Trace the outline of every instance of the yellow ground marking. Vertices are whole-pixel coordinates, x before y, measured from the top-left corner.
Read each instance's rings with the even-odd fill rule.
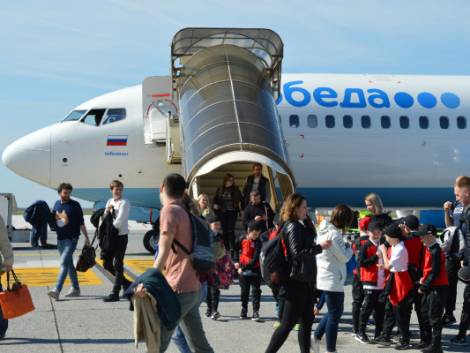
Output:
[[[147,270],[148,269],[153,267],[154,260],[152,259],[129,259],[125,260],[125,265],[131,269],[131,270],[137,274],[141,274]]]
[[[15,268],[15,272],[22,283],[23,283],[31,287],[38,286],[55,286],[57,278],[59,272],[59,268]],[[86,272],[77,272],[80,285],[87,286],[101,285],[102,281],[91,268]],[[68,275],[65,284],[70,286],[70,281]]]
[[[35,253],[29,252],[21,253],[15,252],[14,256],[17,257],[53,257],[57,258],[58,256],[57,252],[51,253],[53,252],[43,253]]]
[[[103,265],[103,260],[101,259],[96,259],[96,263],[100,266],[104,268]],[[131,282],[133,282],[133,279],[127,275],[125,273],[125,278]]]

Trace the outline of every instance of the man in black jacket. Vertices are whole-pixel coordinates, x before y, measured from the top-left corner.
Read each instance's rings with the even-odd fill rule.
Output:
[[[268,179],[262,175],[262,166],[259,162],[252,165],[252,175],[248,176],[243,189],[243,194],[245,206],[249,204],[250,198],[250,193],[254,191],[258,191],[261,197],[261,201],[268,201]]]
[[[462,266],[470,266],[470,177],[464,176],[457,180],[454,190],[455,192],[456,200],[461,203],[463,207],[463,211],[460,222],[460,227],[464,240],[464,247],[461,252],[462,262]],[[459,334],[451,340],[452,344],[463,346],[467,345],[466,336],[467,331],[470,326],[470,284],[466,284],[464,291],[464,299],[461,317],[459,327]]]
[[[274,212],[269,204],[263,201],[262,201],[260,193],[256,191],[252,191],[250,194],[250,204],[245,208],[243,218],[243,222],[244,228],[246,231],[249,221],[255,221],[260,223],[262,233],[273,227]]]

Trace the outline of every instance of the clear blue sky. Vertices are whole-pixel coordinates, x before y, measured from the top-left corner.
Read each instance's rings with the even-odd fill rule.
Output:
[[[281,35],[285,44],[284,72],[381,73],[456,74],[470,75],[470,1],[409,0],[311,1],[226,0],[176,1],[105,0],[95,1],[30,1],[3,1],[0,11],[0,107],[0,150],[19,137],[44,126],[61,120],[70,109],[84,101],[104,93],[139,83],[147,76],[169,74],[170,44],[173,34],[183,27],[193,26],[210,27],[264,27],[273,29]],[[50,203],[55,199],[56,193],[13,174],[2,165],[0,169],[0,192],[12,192],[16,194],[19,205],[24,206],[37,199],[44,199]]]

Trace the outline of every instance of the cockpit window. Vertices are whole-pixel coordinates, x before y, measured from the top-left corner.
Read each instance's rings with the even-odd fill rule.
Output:
[[[76,121],[80,120],[80,119],[86,111],[87,110],[74,110],[71,112],[62,120],[63,122],[68,121]]]
[[[83,123],[93,126],[99,126],[104,114],[105,110],[106,109],[91,109],[81,121]]]
[[[126,109],[122,108],[111,108],[113,109],[108,109],[104,120],[103,125],[112,123],[123,120],[126,118]]]

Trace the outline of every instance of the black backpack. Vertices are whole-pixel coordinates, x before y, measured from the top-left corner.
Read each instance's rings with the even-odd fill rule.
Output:
[[[264,280],[269,286],[278,285],[289,275],[289,264],[284,252],[283,244],[284,242],[283,229],[281,225],[276,237],[264,243],[260,255],[261,273]]]

